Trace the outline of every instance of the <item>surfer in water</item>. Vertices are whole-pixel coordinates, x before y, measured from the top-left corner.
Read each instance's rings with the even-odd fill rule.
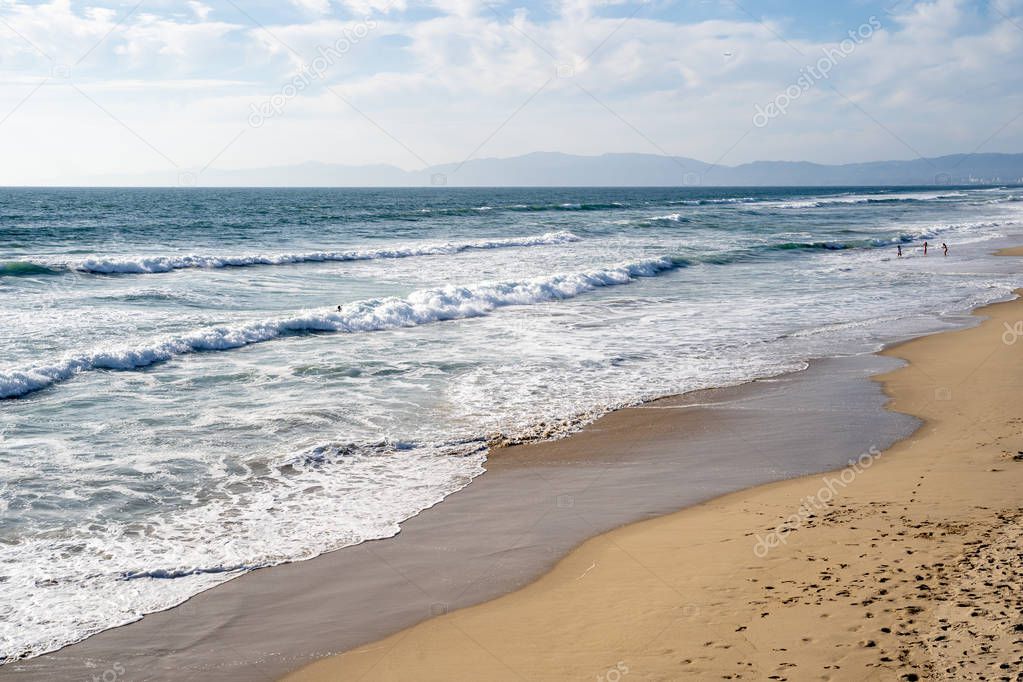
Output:
[[[897,246],[897,254],[899,258],[903,257],[903,254],[901,244]]]
[[[948,248],[947,244],[943,242],[942,244],[942,248],[944,253],[944,256],[947,257],[948,255]]]

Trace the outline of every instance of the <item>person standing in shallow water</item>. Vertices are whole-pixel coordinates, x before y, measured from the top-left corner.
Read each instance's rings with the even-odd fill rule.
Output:
[[[944,253],[944,256],[947,257],[948,255],[948,248],[947,244],[943,242],[942,244],[942,248]]]
[[[898,245],[897,248],[897,254],[899,258],[903,257],[903,254],[901,245]]]
[[[923,251],[925,256],[927,255],[928,249],[928,243],[926,240],[923,245]]]

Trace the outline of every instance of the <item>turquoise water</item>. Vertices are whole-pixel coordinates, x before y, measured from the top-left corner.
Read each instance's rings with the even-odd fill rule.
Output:
[[[400,521],[443,499],[484,470],[488,439],[569,430],[613,407],[669,393],[738,382],[800,368],[808,358],[872,351],[888,338],[948,326],[944,317],[1005,296],[1023,280],[1007,260],[988,257],[991,246],[1023,227],[1021,189],[693,189],[196,190],[0,189],[0,519],[0,660],[38,654],[162,608],[252,568],[298,559],[397,532]],[[948,259],[935,245],[950,244]]]

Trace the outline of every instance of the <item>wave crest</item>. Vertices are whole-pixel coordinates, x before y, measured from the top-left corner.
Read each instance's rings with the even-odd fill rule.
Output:
[[[263,320],[234,326],[219,326],[155,340],[142,344],[70,355],[52,364],[0,373],[0,398],[16,398],[67,380],[80,373],[97,370],[131,370],[145,367],[191,353],[235,349],[291,335],[315,332],[357,333],[416,326],[435,322],[484,316],[497,308],[569,299],[598,288],[627,284],[638,278],[649,277],[690,264],[685,259],[662,257],[626,263],[606,268],[473,286],[449,286],[415,291],[405,298],[392,297],[359,301],[341,306],[339,311],[327,313],[308,311],[296,316]]]
[[[264,265],[286,265],[311,262],[340,262],[455,254],[463,251],[553,245],[581,241],[581,238],[569,232],[559,231],[524,237],[456,242],[444,242],[386,249],[339,251],[321,251],[298,253],[270,254],[248,254],[233,256],[188,254],[177,256],[161,256],[126,258],[93,258],[45,265],[65,270],[96,274],[159,274],[181,269],[241,267]]]
[[[0,277],[21,277],[26,276],[49,275],[57,274],[56,271],[43,265],[37,263],[25,261],[13,261],[6,263],[0,263]]]

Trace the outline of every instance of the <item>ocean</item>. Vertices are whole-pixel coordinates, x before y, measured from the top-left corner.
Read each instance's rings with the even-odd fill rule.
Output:
[[[493,443],[563,436],[610,409],[661,396],[738,383],[803,368],[813,358],[873,352],[890,340],[962,324],[959,315],[1023,286],[1014,261],[990,257],[992,246],[1023,233],[1023,188],[939,188],[362,189],[0,189],[0,662],[41,654],[174,604],[242,573],[397,533],[401,521],[443,500],[483,472]]]

